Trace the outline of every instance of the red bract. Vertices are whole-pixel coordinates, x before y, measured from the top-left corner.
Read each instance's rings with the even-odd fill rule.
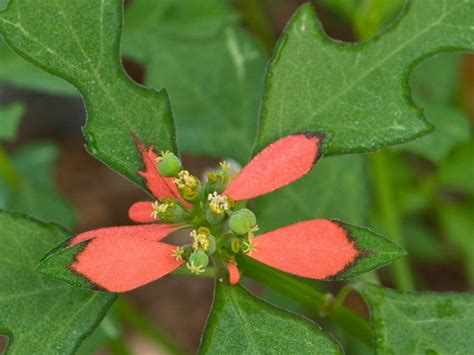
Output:
[[[185,222],[174,224],[157,224],[104,228],[80,234],[69,241],[68,248],[83,245],[74,255],[74,260],[69,266],[69,270],[86,278],[90,284],[107,291],[122,292],[130,290],[155,280],[173,271],[185,262],[182,258],[184,250],[160,241],[177,229],[186,227]],[[300,276],[318,279],[327,279],[346,269],[360,254],[343,225],[330,220],[320,219],[297,223],[274,231],[253,237],[256,225],[249,226],[246,246],[242,239],[233,237],[237,242],[231,245],[235,254],[244,253],[258,261],[280,270]],[[214,201],[214,213],[237,213],[243,210],[229,211],[233,203],[266,194],[289,184],[309,172],[321,154],[322,134],[294,134],[283,138],[268,146],[253,158],[227,186],[222,187],[223,193],[212,192],[208,198]],[[188,213],[192,205],[182,199],[173,179],[161,176],[157,168],[157,155],[153,150],[137,143],[146,169],[138,174],[145,178],[148,188],[159,201],[168,201],[165,207],[171,206],[179,213]],[[202,267],[194,262],[206,262],[206,253],[210,249],[209,228],[203,226],[191,234],[196,238],[194,250],[202,250],[193,257],[187,259],[191,271],[202,272]],[[158,222],[155,203],[141,201],[132,205],[129,211],[130,218],[137,223]],[[234,256],[217,255],[227,264],[230,284],[238,283],[240,277]],[[195,186],[200,186],[188,172],[184,171],[181,177]],[[228,237],[224,233],[219,235],[221,241]],[[176,206],[173,201],[177,201],[182,207]]]

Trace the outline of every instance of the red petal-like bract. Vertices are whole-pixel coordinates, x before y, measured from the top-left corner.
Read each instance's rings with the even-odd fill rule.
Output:
[[[300,276],[317,279],[326,279],[337,274],[354,262],[359,253],[354,242],[350,239],[346,230],[336,222],[323,219],[316,219],[302,222],[287,226],[268,233],[257,236],[253,239],[255,249],[249,256],[254,259],[277,269]]]
[[[154,224],[152,225],[147,225],[125,226],[102,228],[82,233],[70,239],[69,246],[73,246],[79,243],[96,238],[115,237],[126,236],[139,239],[145,239],[155,241],[159,241],[163,239],[168,235],[180,227],[176,225],[166,224]]]
[[[123,234],[121,235],[109,235],[91,240],[82,251],[77,254],[73,263],[71,269],[87,278],[94,284],[110,292],[125,292],[146,284],[162,277],[179,267],[185,261],[177,261],[172,255],[175,246],[149,239],[131,235]]]
[[[148,149],[141,143],[137,141],[137,146],[140,151],[145,168],[145,171],[138,172],[146,181],[147,187],[157,199],[168,198],[177,199],[182,200],[174,183],[173,184],[174,178],[166,178],[161,176],[157,168],[156,158],[159,156],[154,151],[152,145]]]
[[[266,147],[251,160],[230,183],[223,194],[229,196],[235,200],[243,200],[253,198],[270,192],[287,185],[308,173],[316,162],[320,154],[320,146],[323,139],[321,135],[306,133],[300,133],[284,137]]]
[[[227,266],[229,274],[229,281],[231,285],[234,285],[238,283],[240,279],[240,273],[236,265],[232,263],[227,263]]]
[[[154,213],[153,203],[148,201],[141,201],[133,204],[129,209],[128,213],[130,220],[131,220],[137,223],[147,223],[158,222],[152,215],[153,211]]]

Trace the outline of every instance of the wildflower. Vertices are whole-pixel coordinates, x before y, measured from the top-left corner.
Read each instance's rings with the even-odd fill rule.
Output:
[[[132,226],[104,228],[80,234],[71,239],[44,259],[39,269],[43,272],[66,280],[75,285],[97,288],[111,292],[125,292],[165,276],[181,266],[187,267],[190,272],[198,275],[204,272],[211,260],[215,268],[227,265],[229,283],[236,284],[240,277],[237,261],[242,257],[252,258],[271,267],[296,275],[316,279],[325,279],[353,276],[384,264],[402,254],[401,250],[383,238],[364,229],[327,219],[313,219],[286,226],[260,235],[254,235],[258,231],[257,218],[245,205],[247,200],[266,194],[289,184],[308,173],[321,155],[322,134],[293,134],[279,140],[262,150],[234,177],[228,174],[229,167],[223,162],[219,170],[208,174],[209,180],[203,184],[186,170],[175,171],[181,166],[170,153],[162,153],[161,159],[151,148],[138,144],[146,170],[138,173],[146,180],[146,184],[157,200],[153,202],[141,201],[132,205],[128,216],[137,223],[151,223]],[[182,246],[174,246],[161,241],[175,230],[193,227],[190,233],[193,242]],[[378,247],[384,244],[393,251],[389,257],[378,254]],[[158,169],[157,164],[162,164],[168,157],[172,162],[168,168]],[[375,239],[376,248],[370,249],[368,239]],[[61,266],[64,271],[59,276],[57,272]]]

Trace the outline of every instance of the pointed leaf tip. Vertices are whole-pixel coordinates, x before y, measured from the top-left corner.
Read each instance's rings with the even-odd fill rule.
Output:
[[[276,307],[254,296],[240,285],[231,286],[225,282],[217,282],[215,288],[214,303],[207,322],[205,331],[203,335],[199,354],[326,354],[343,354],[339,344],[313,322],[303,317]]]
[[[266,147],[251,160],[229,184],[224,192],[225,195],[229,196],[235,200],[245,200],[266,194],[289,184],[307,174],[322,154],[322,145],[325,139],[325,135],[321,134],[308,132],[289,135],[280,139]]]

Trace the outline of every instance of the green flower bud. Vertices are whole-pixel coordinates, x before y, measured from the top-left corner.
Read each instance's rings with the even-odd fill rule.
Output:
[[[257,223],[255,215],[249,209],[243,208],[232,213],[229,219],[229,226],[232,231],[233,232],[238,235],[243,235],[248,233],[253,230]]]
[[[207,222],[213,225],[215,225],[219,224],[224,220],[226,216],[225,213],[221,214],[217,214],[213,213],[210,209],[207,209],[206,212],[206,218]]]
[[[217,246],[215,237],[213,235],[209,235],[208,237],[209,241],[209,245],[207,250],[207,254],[211,255],[215,253]]]
[[[193,253],[192,253],[190,257],[189,258],[189,262],[196,267],[204,269],[209,263],[209,258],[205,252],[201,251],[197,251]]]
[[[176,177],[182,168],[182,164],[179,158],[174,154],[170,152],[166,152],[161,154],[163,155],[157,159],[159,160],[158,166],[158,170],[161,175],[165,177]]]

